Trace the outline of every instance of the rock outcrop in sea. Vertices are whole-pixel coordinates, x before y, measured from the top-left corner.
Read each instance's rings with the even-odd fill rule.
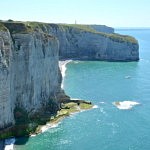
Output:
[[[62,77],[60,71],[58,64],[59,59],[67,59],[96,60],[119,61],[136,61],[139,59],[138,42],[133,37],[120,35],[113,33],[114,29],[106,26],[90,25],[79,25],[57,24],[51,24],[32,22],[22,22],[2,21],[0,24],[0,131],[1,129],[0,139],[14,135],[16,131],[15,124],[19,130],[19,128],[25,129],[27,124],[28,123],[35,119],[37,124],[39,120],[36,120],[41,112],[45,112],[45,114],[54,115],[60,108],[62,99],[69,99],[61,88]],[[24,132],[20,133],[16,133],[15,135],[23,135]],[[29,115],[33,119],[27,120]],[[24,117],[24,121],[20,119]],[[21,124],[25,125],[22,127]]]

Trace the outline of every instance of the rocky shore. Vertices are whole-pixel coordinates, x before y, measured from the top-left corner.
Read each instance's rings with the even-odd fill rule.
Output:
[[[51,118],[46,124],[41,126],[41,125],[38,126],[35,132],[36,133],[31,134],[31,136],[35,136],[37,134],[44,132],[50,128],[56,127],[59,122],[61,122],[64,118],[69,116],[75,113],[80,112],[91,109],[93,108],[93,104],[90,102],[83,100],[71,100],[69,101],[68,101],[64,103],[63,103],[61,107],[62,107],[61,110],[58,111],[56,116],[51,117]]]
[[[18,132],[16,136],[16,137],[25,136],[36,136],[36,135],[44,132],[51,128],[53,128],[57,126],[64,118],[69,116],[73,114],[74,113],[80,112],[91,109],[93,108],[93,104],[91,102],[83,100],[79,100],[71,99],[72,100],[67,100],[67,101],[61,104],[61,108],[57,113],[57,114],[53,116],[45,114],[45,117],[43,113],[42,115],[44,116],[38,116],[40,117],[35,119],[39,119],[39,123],[37,125],[37,120],[33,121],[31,122],[33,123],[28,123],[28,126],[26,126],[20,124],[19,127],[17,124],[15,128],[14,128],[16,131],[18,127]],[[14,144],[15,138],[13,138],[14,140],[12,141],[11,139],[0,140],[0,150],[13,150],[13,146]],[[8,129],[6,129],[6,131],[0,133],[1,134],[0,136],[6,136],[11,133],[8,132],[12,132]],[[16,133],[12,133],[13,134],[8,136],[12,137],[11,136]],[[23,131],[19,130],[22,129]],[[27,123],[25,124],[27,125]],[[36,123],[36,127],[35,125]],[[7,144],[6,141],[7,140]]]

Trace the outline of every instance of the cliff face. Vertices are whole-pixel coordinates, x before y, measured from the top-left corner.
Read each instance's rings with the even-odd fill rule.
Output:
[[[12,125],[14,122],[14,117],[13,112],[15,107],[23,108],[25,110],[32,113],[37,111],[45,106],[49,102],[52,97],[56,97],[59,92],[60,94],[61,76],[58,66],[58,42],[56,38],[52,36],[43,33],[37,32],[23,34],[17,33],[10,36],[9,32],[0,32],[0,47],[1,45],[0,52],[0,129]]]
[[[14,43],[13,59],[11,80],[12,80],[11,86],[12,92],[12,100],[15,101],[17,106],[22,107],[29,111],[37,110],[38,109],[42,106],[46,105],[46,103],[50,97],[55,96],[60,89],[60,86],[58,70],[58,44],[57,39],[53,37],[42,33],[32,33],[28,34],[16,34],[12,35]]]
[[[13,108],[13,102],[10,96],[10,84],[11,80],[10,69],[11,62],[10,60],[12,56],[11,51],[11,40],[10,35],[8,31],[1,31],[0,34],[0,128],[4,128],[4,127],[12,125],[14,123]]]
[[[49,32],[58,38],[58,39],[60,43],[60,50],[59,52],[60,58],[64,59],[69,58],[80,59],[97,60],[118,61],[134,61],[139,59],[138,43],[137,42],[134,38],[128,36],[124,36],[117,34],[108,34],[100,33],[96,31],[92,31],[85,30],[78,28],[65,26],[51,25],[50,24]]]
[[[34,23],[29,22],[23,23],[9,23],[5,22],[0,25],[0,129],[10,126],[15,123],[14,118],[14,111],[15,107],[21,108],[25,110],[29,113],[39,112],[38,111],[43,108],[49,103],[57,105],[57,109],[52,106],[51,112],[56,112],[59,108],[59,98],[64,97],[66,98],[61,90],[61,74],[58,65],[59,57],[65,59],[72,58],[76,59],[97,60],[122,61],[133,61],[139,59],[138,44],[136,40],[131,37],[118,35],[113,33],[113,29],[111,28],[96,26],[92,26],[92,29],[90,26],[74,25],[69,25]],[[102,33],[97,31],[104,31],[105,29],[107,33]]]

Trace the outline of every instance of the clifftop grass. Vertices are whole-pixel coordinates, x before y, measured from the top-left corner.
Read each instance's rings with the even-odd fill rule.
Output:
[[[115,34],[107,34],[106,38],[107,37],[110,38],[112,40],[118,42],[127,42],[135,44],[138,44],[138,42],[134,37],[126,35],[122,35],[114,33]]]
[[[34,22],[28,22],[12,21],[1,21],[0,24],[0,29],[4,29],[4,28],[9,30],[11,34],[12,32],[12,34],[19,33],[23,33],[21,34],[29,33],[35,31],[41,31],[39,30],[43,31],[43,27],[47,24],[46,23]]]
[[[133,37],[125,35],[115,34],[117,33],[110,34],[102,32],[99,32],[90,27],[90,25],[72,24],[53,24],[38,22],[28,22],[10,21],[6,21],[4,22],[0,22],[0,30],[4,30],[9,29],[10,33],[14,34],[17,33],[28,33],[32,32],[37,31],[43,32],[49,34],[49,31],[47,31],[51,28],[63,30],[65,32],[67,30],[75,29],[79,30],[83,32],[89,32],[94,34],[98,34],[107,38],[111,39],[112,41],[119,42],[126,42],[136,44],[138,44],[138,41]]]
[[[7,29],[4,25],[4,23],[3,25],[0,21],[0,31],[7,31]]]
[[[58,24],[61,26],[65,28],[74,28],[85,31],[95,33],[97,33],[96,30],[95,30],[88,25],[76,24]]]
[[[134,37],[126,35],[122,35],[114,33],[112,34],[101,32],[99,32],[90,27],[90,25],[73,24],[59,24],[59,26],[61,26],[65,28],[75,28],[83,31],[90,32],[96,34],[98,34],[105,37],[109,38],[114,41],[119,42],[130,42],[134,44],[137,44],[138,42]]]

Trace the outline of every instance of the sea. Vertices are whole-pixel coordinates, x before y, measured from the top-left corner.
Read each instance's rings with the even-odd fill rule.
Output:
[[[65,118],[64,120],[54,127],[49,129],[43,133],[34,137],[17,139],[14,148],[16,150],[150,150],[150,29],[141,29],[119,28],[114,31],[121,34],[134,36],[139,41],[140,60],[136,62],[116,62],[94,61],[73,61],[68,63],[63,85],[65,92],[73,98],[89,100],[94,104],[94,108],[90,110],[77,113]]]

